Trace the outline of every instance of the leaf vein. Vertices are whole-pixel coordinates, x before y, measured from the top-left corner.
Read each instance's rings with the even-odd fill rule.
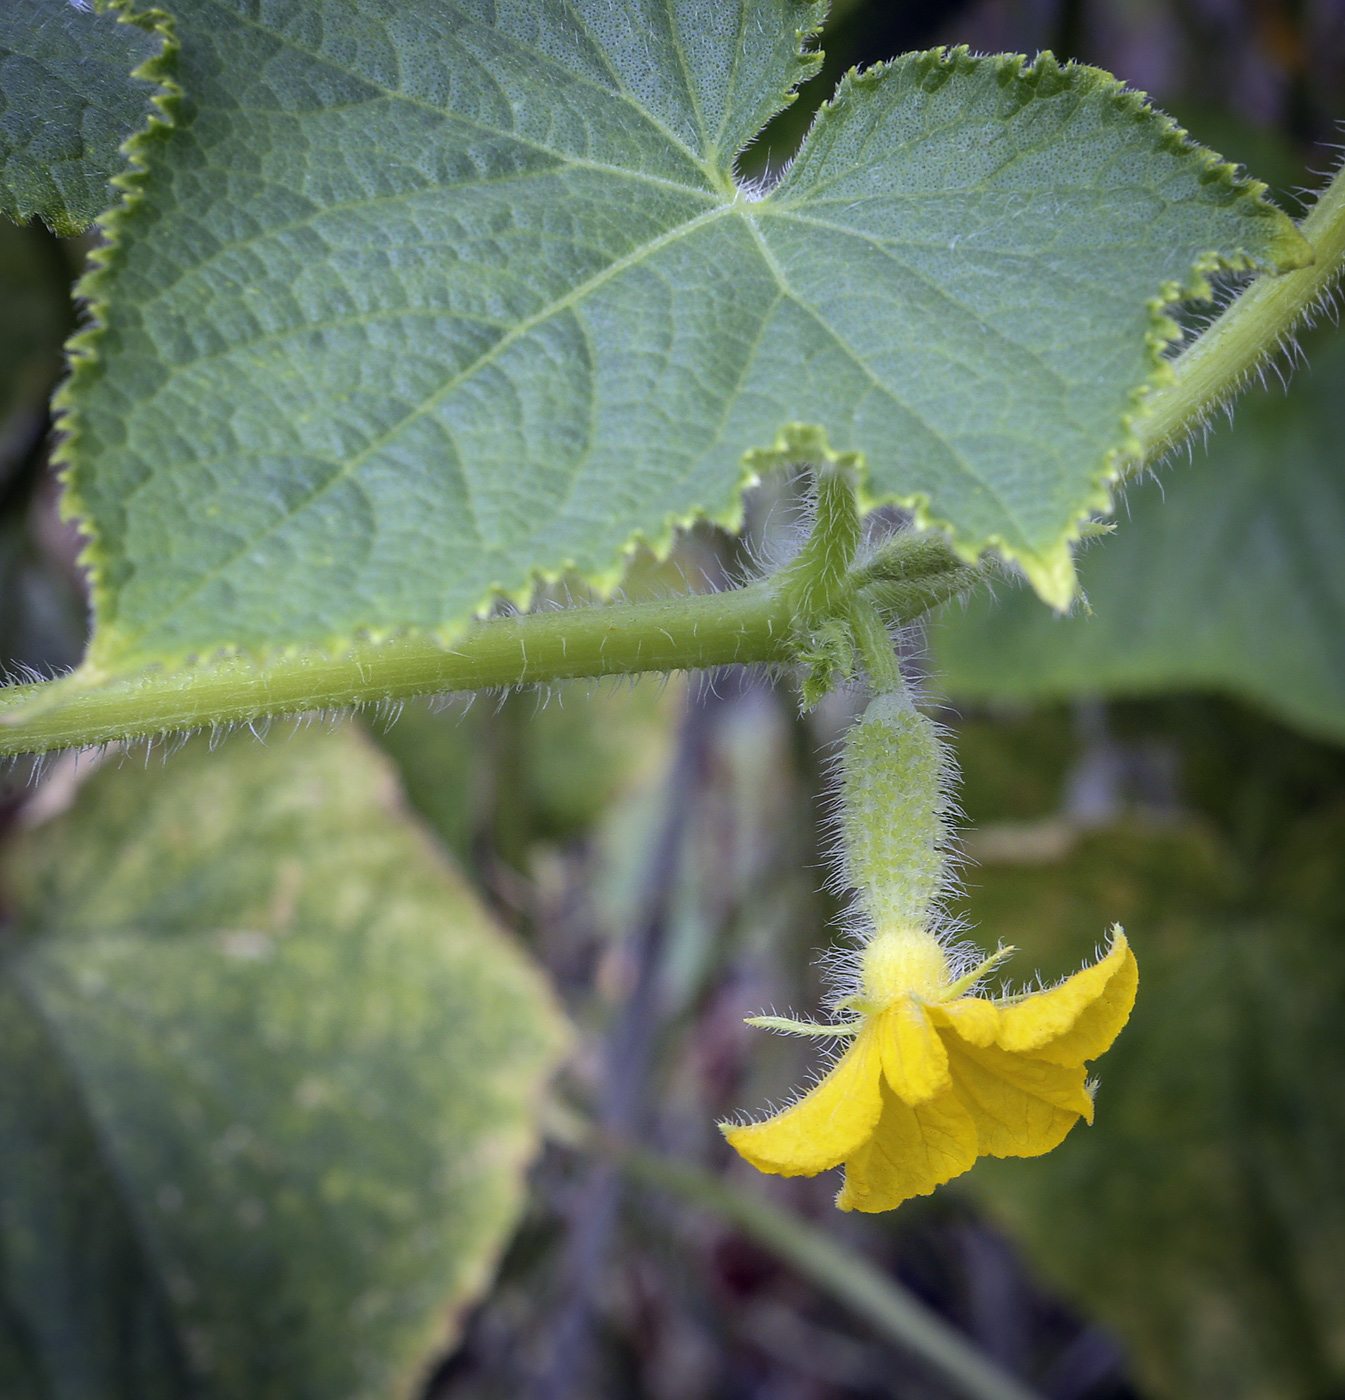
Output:
[[[163,609],[143,622],[139,635],[146,634],[199,594],[320,497],[354,472],[412,423],[495,359],[517,340],[561,311],[572,308],[601,286],[682,237],[732,212],[732,207],[722,205],[677,226],[616,261],[524,321],[466,367],[452,375],[408,413],[348,460],[326,481],[292,507],[281,513],[266,529],[211,570],[202,573]]]

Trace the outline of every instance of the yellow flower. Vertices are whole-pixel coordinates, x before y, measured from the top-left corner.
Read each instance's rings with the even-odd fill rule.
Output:
[[[788,1176],[813,1175],[844,1163],[846,1177],[836,1202],[843,1210],[886,1211],[967,1171],[979,1156],[1034,1156],[1056,1147],[1080,1117],[1091,1124],[1093,1107],[1083,1064],[1106,1051],[1130,1015],[1137,986],[1136,962],[1121,930],[1115,927],[1107,956],[1052,988],[997,1001],[966,993],[1011,950],[1003,950],[967,976],[954,981],[944,949],[929,933],[894,930],[875,938],[863,951],[859,994],[840,1004],[858,1016],[831,1028],[764,1017],[750,1022],[767,1028],[852,1038],[849,1047],[820,1082],[791,1106],[762,1121],[742,1126],[720,1124],[729,1142],[746,1160],[764,1172]]]

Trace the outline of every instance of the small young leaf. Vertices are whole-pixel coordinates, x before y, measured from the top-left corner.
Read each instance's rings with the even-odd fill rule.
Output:
[[[5,1270],[0,1305],[46,1395],[282,1400],[404,1395],[484,1282],[519,1209],[522,1168],[536,1145],[535,1107],[561,1040],[559,1018],[539,978],[400,810],[388,767],[354,731],[298,735],[271,748],[239,740],[212,754],[200,741],[164,765],[109,767],[81,788],[73,811],[23,836],[3,867],[20,922],[0,979],[0,1256]]]
[[[767,193],[734,184],[734,156],[817,63],[799,48],[823,7],[799,1],[505,0],[498,4],[183,1],[174,7],[185,101],[172,138],[149,149],[144,195],[118,217],[107,267],[84,285],[105,330],[83,345],[65,404],[73,507],[90,531],[96,618],[91,677],[233,647],[258,652],[413,629],[449,639],[496,593],[523,598],[536,578],[565,568],[610,583],[624,550],[698,513],[733,523],[744,478],[810,442],[857,455],[870,501],[900,500],[948,531],[967,556],[994,544],[1024,563],[1043,595],[1063,607],[1073,586],[1068,543],[1080,517],[1107,504],[1106,483],[1140,393],[1159,376],[1164,300],[1199,290],[1213,267],[1283,268],[1311,257],[1289,220],[1134,95],[1097,70],[942,52],[913,55],[847,80],[783,180]]]
[[[937,669],[951,695],[968,698],[1054,699],[1083,695],[1142,695],[1177,689],[1216,688],[1246,697],[1313,733],[1345,740],[1345,548],[1345,477],[1340,468],[1340,445],[1345,433],[1345,341],[1335,334],[1308,342],[1309,364],[1297,372],[1286,396],[1276,387],[1237,406],[1235,426],[1221,425],[1207,446],[1128,492],[1116,536],[1097,541],[1080,559],[1080,573],[1090,612],[1055,618],[1026,592],[972,602],[965,613],[943,618],[932,631]]]
[[[159,14],[126,23],[120,4],[94,14],[91,6],[62,0],[6,0],[0,11],[0,213],[21,223],[36,215],[60,235],[78,234],[114,202],[109,181],[127,168],[122,143],[147,124],[167,66],[165,31]]]

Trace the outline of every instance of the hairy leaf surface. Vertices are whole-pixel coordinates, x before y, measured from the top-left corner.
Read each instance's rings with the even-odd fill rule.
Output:
[[[114,202],[108,181],[127,167],[120,145],[147,122],[163,68],[164,36],[149,19],[138,23],[120,22],[114,13],[92,13],[92,6],[74,6],[66,0],[6,0],[0,8],[0,213],[22,223],[35,215],[63,236],[80,232]]]
[[[542,983],[397,805],[389,767],[353,732],[298,735],[269,749],[243,739],[214,754],[198,742],[164,766],[109,768],[87,781],[70,813],[35,829],[11,851],[3,873],[20,918],[0,975],[0,1332],[0,1375],[6,1396],[255,1400],[407,1395],[461,1308],[479,1293],[518,1210],[540,1088],[560,1044],[558,1019]]]
[[[1339,454],[1345,431],[1345,346],[1337,335],[1309,343],[1309,365],[1298,372],[1286,395],[1272,389],[1238,407],[1235,426],[1221,425],[1207,447],[1128,491],[1118,532],[1087,550],[1079,569],[1091,612],[1056,618],[1026,592],[975,601],[963,615],[952,614],[933,629],[937,670],[954,696],[1053,699],[1082,695],[1137,695],[1175,689],[1216,688],[1247,697],[1315,733],[1345,740],[1345,549],[1345,476]]]
[[[799,51],[821,8],[794,0],[628,0],[308,1],[183,0],[175,8],[184,101],[172,139],[148,149],[145,190],[116,221],[117,250],[86,288],[106,328],[65,397],[74,505],[91,530],[97,625],[90,661],[107,673],[236,646],[256,652],[410,628],[449,638],[496,593],[524,596],[535,577],[565,568],[609,581],[625,548],[699,512],[731,522],[745,476],[789,455],[800,423],[864,461],[869,499],[906,501],[970,555],[993,543],[1022,561],[1044,596],[1063,604],[1071,587],[1068,539],[1079,516],[1107,504],[1105,481],[1139,394],[1155,375],[1161,298],[1195,290],[1212,266],[1287,266],[1309,256],[1289,221],[1104,73],[947,53],[913,55],[846,81],[785,177],[766,193],[734,184],[733,159],[816,63]]]

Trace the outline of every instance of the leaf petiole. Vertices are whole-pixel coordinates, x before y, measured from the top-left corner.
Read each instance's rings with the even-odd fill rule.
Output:
[[[1273,277],[1257,277],[1197,339],[1172,361],[1173,381],[1150,395],[1137,429],[1141,448],[1130,469],[1152,462],[1186,438],[1220,406],[1235,396],[1266,361],[1284,348],[1299,321],[1328,299],[1345,266],[1345,168],[1343,164],[1298,227],[1315,252],[1314,263]]]

